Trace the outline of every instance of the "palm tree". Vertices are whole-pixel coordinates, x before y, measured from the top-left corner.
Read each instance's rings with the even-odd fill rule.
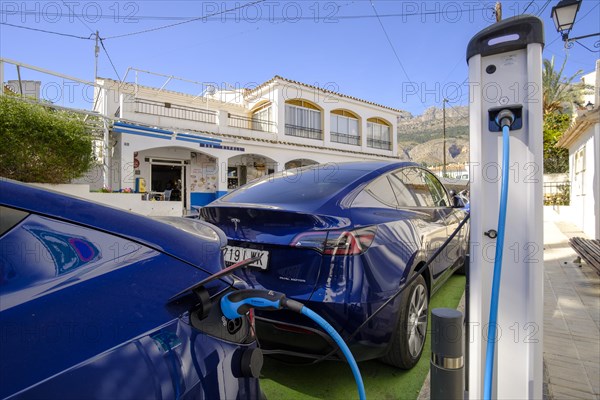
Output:
[[[543,109],[544,115],[556,112],[561,112],[566,109],[570,109],[573,104],[581,103],[581,98],[590,87],[582,82],[573,82],[584,73],[581,69],[568,78],[562,76],[567,61],[566,57],[559,71],[555,70],[554,56],[551,60],[545,59],[543,61],[542,81],[543,87]]]

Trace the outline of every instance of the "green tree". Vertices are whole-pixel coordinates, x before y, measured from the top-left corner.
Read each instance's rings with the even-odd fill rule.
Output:
[[[92,137],[86,125],[78,115],[62,111],[58,111],[49,107],[29,102],[12,95],[0,95],[0,176],[26,182],[65,183],[81,176],[88,171],[94,160],[92,152]]]
[[[558,71],[555,69],[554,56],[551,60],[543,59],[542,83],[543,87],[543,109],[544,115],[568,110],[570,112],[573,104],[580,103],[582,97],[590,87],[582,82],[575,82],[583,73],[582,69],[578,71],[570,77],[563,77],[564,69],[567,61],[567,57]]]
[[[552,113],[544,115],[544,126],[543,130],[544,138],[544,173],[566,173],[569,169],[568,150],[564,148],[560,148],[556,147],[556,143],[569,126],[572,118],[569,114]]]

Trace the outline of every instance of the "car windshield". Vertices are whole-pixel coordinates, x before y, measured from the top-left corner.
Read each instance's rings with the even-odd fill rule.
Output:
[[[369,171],[354,169],[344,169],[334,164],[329,165],[320,165],[286,170],[257,180],[221,198],[222,202],[239,203],[268,204],[276,205],[324,202],[345,187]]]

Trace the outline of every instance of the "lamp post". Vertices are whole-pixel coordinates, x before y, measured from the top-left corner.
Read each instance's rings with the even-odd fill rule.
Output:
[[[565,43],[565,47],[570,47],[571,43],[578,40],[595,36],[600,36],[600,32],[581,36],[572,38],[569,38],[569,34],[575,22],[577,14],[580,8],[582,0],[560,0],[557,5],[552,8],[551,15],[557,30],[562,36],[562,38]],[[599,47],[598,42],[594,47]]]
[[[443,161],[442,176],[445,177],[446,175],[446,102],[449,102],[448,101],[445,97],[443,100]]]

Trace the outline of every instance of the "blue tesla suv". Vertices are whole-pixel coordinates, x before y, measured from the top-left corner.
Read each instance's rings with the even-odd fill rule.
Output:
[[[0,179],[0,398],[113,399],[169,398],[254,399],[261,396],[257,377],[263,357],[257,348],[251,317],[226,322],[217,305],[219,298],[232,290],[248,286],[230,277],[214,280],[204,286],[185,290],[223,268],[222,247],[227,241],[222,231],[203,222],[180,218],[166,218],[162,222],[16,182]]]
[[[411,368],[419,360],[426,337],[429,297],[466,261],[469,225],[465,224],[421,275],[365,325],[356,330],[421,267],[427,262],[468,214],[433,174],[414,163],[396,162],[353,162],[312,166],[280,172],[252,182],[211,203],[200,211],[200,218],[220,227],[227,235],[228,245],[224,250],[225,262],[232,263],[254,256],[257,260],[238,275],[251,286],[284,292],[288,297],[304,303],[328,320],[349,343],[356,358],[360,360],[377,358],[400,368]],[[257,334],[264,352],[321,359],[336,349],[325,333],[306,318],[284,311],[257,314]]]

